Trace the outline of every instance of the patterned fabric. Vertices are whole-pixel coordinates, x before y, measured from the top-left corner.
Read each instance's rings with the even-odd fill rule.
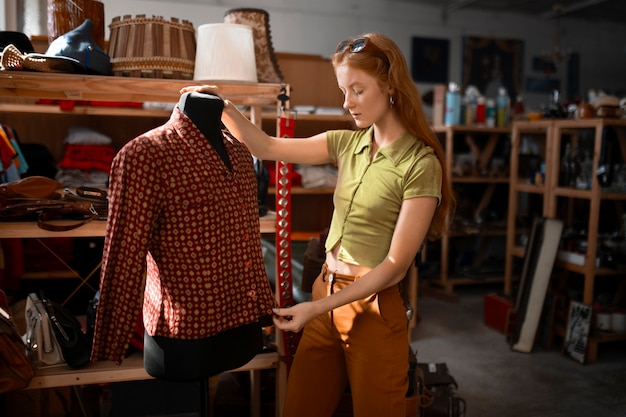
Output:
[[[251,155],[244,145],[225,133],[224,140],[233,169],[229,171],[208,141],[185,115],[177,107],[167,123],[132,140],[115,157],[111,171],[110,200],[100,285],[101,296],[96,320],[92,360],[109,360],[121,362],[127,349],[143,304],[143,320],[147,332],[152,335],[184,339],[210,337],[231,328],[257,321],[263,316],[270,314],[275,303],[263,263],[257,202],[257,182]]]

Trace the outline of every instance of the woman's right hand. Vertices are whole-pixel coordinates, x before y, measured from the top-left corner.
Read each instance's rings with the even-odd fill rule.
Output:
[[[223,100],[225,100],[224,96],[221,93],[218,87],[214,85],[194,85],[190,86],[184,87],[179,91],[181,95],[188,92],[193,92],[208,93],[217,96]]]

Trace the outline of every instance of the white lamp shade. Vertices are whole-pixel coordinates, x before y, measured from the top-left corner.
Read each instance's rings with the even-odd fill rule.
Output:
[[[197,34],[197,42],[194,72],[194,80],[212,80],[257,82],[257,76],[253,35],[252,28],[248,25],[228,23],[217,23],[213,24],[205,24],[198,27]]]

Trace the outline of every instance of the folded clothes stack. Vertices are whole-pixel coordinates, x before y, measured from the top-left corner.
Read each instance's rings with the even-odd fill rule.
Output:
[[[56,180],[70,187],[79,187],[83,186],[99,188],[106,188],[108,185],[109,173],[112,161],[115,155],[115,150],[111,145],[111,139],[107,136],[87,128],[77,127],[70,129],[69,133],[65,140],[65,153],[59,165]]]

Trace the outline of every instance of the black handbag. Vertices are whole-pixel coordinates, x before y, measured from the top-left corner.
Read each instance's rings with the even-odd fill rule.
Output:
[[[84,366],[89,363],[91,352],[91,342],[84,333],[81,325],[77,318],[69,311],[61,305],[47,298],[41,292],[40,297],[46,311],[51,321],[54,334],[59,345],[65,362],[72,368],[79,368]]]

